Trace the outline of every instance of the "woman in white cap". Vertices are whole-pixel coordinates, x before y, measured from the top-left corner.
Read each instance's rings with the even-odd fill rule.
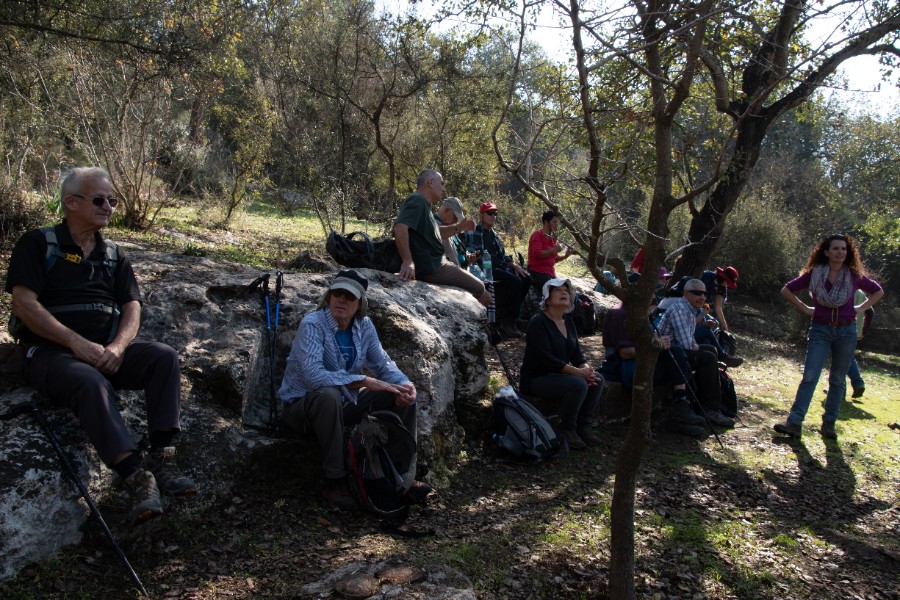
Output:
[[[602,441],[591,432],[590,427],[602,390],[603,379],[594,367],[589,366],[581,350],[574,324],[567,315],[574,309],[574,290],[569,279],[551,279],[544,284],[540,306],[541,311],[531,319],[527,328],[525,352],[520,373],[521,392],[554,401],[560,410],[562,432],[570,448],[583,449],[588,445],[597,445]]]
[[[325,456],[323,464],[326,479],[322,494],[333,509],[350,510],[358,506],[347,485],[343,449],[343,428],[358,423],[367,412],[375,410],[392,410],[398,414],[407,430],[416,438],[416,390],[413,384],[397,367],[383,349],[372,321],[366,315],[366,292],[369,281],[354,270],[341,270],[331,283],[316,310],[303,318],[292,345],[279,395],[285,406],[281,417],[291,428],[303,432],[308,425],[314,431]],[[427,495],[431,487],[416,481],[408,493],[417,498]],[[363,375],[364,369],[374,376]]]

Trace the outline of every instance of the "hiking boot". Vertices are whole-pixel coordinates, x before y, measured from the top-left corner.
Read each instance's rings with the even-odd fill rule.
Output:
[[[337,510],[355,510],[359,508],[357,501],[351,493],[344,478],[338,478],[336,479],[327,479],[323,488],[322,494],[330,508]]]
[[[837,435],[835,427],[835,423],[831,422],[823,422],[820,429],[820,433],[823,438],[833,440],[837,440]]]
[[[787,421],[783,423],[778,423],[773,426],[773,429],[777,432],[798,439],[802,436],[802,424],[795,424]]]
[[[505,319],[501,322],[500,329],[501,334],[507,338],[521,338],[523,335],[518,329],[512,319]]]
[[[592,433],[591,429],[587,426],[581,426],[576,428],[576,432],[583,442],[584,442],[589,446],[598,446],[602,443],[602,439]]]
[[[705,424],[705,419],[700,415],[694,412],[686,398],[680,399],[676,398],[673,402],[669,415],[668,420],[672,422],[678,422],[682,424],[693,425],[703,427]]]
[[[725,355],[723,361],[727,367],[739,367],[743,363],[744,359],[740,357],[738,357],[731,355]]]
[[[669,420],[666,424],[666,426],[670,431],[694,437],[702,437],[707,431],[701,426],[688,423],[683,421],[674,420]]]
[[[734,419],[728,417],[718,410],[709,410],[707,413],[707,417],[710,423],[717,426],[725,428],[733,428],[735,424]]]
[[[176,449],[172,446],[159,449],[151,449],[144,460],[143,467],[152,472],[162,493],[169,496],[179,496],[197,493],[197,486],[191,479],[179,472],[175,459]]]
[[[569,449],[574,450],[581,450],[586,449],[587,445],[582,439],[576,431],[571,430],[569,431],[563,431],[563,436],[568,445]]]
[[[163,510],[159,490],[154,476],[151,472],[141,468],[124,480],[124,486],[132,501],[132,507],[129,514],[129,519],[134,525],[148,520],[162,514]]]
[[[864,394],[865,390],[865,386],[861,386],[859,387],[854,387],[853,390],[851,398],[861,398]]]
[[[410,504],[424,504],[426,498],[433,488],[428,484],[417,480],[414,480],[408,491],[404,494],[403,499],[406,502]]]

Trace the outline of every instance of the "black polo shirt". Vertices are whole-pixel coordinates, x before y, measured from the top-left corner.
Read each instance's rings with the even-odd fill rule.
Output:
[[[100,266],[106,256],[106,242],[99,232],[95,234],[97,244],[88,258],[96,264],[83,260],[77,264],[57,256],[51,268],[47,270],[47,242],[43,231],[33,230],[24,234],[17,242],[11,256],[6,283],[6,291],[11,293],[14,286],[20,285],[29,288],[37,294],[39,302],[46,307],[98,303],[121,306],[131,301],[140,301],[140,294],[134,272],[122,249],[118,247],[118,259],[114,269],[114,278],[107,266]],[[62,324],[95,343],[106,344],[114,318],[112,314],[99,311],[56,312],[55,317]],[[81,248],[74,243],[65,221],[54,227],[61,252],[84,257]],[[23,344],[49,343],[26,329],[19,340]]]

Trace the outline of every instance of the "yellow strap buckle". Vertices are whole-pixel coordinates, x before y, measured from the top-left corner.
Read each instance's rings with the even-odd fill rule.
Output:
[[[82,258],[80,255],[67,253],[65,256],[65,260],[72,263],[76,264],[80,264],[81,260],[82,262]]]

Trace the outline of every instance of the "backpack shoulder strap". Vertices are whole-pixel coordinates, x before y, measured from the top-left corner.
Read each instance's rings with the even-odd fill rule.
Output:
[[[71,263],[78,264],[87,259],[82,259],[80,255],[62,252],[59,248],[58,236],[56,234],[54,226],[41,227],[41,231],[44,235],[47,245],[46,254],[45,271],[49,271],[55,263],[58,257]],[[119,257],[118,246],[115,242],[104,238],[106,249],[104,259],[98,266],[106,266],[114,279],[115,271]],[[97,264],[97,261],[88,261],[92,263]]]

